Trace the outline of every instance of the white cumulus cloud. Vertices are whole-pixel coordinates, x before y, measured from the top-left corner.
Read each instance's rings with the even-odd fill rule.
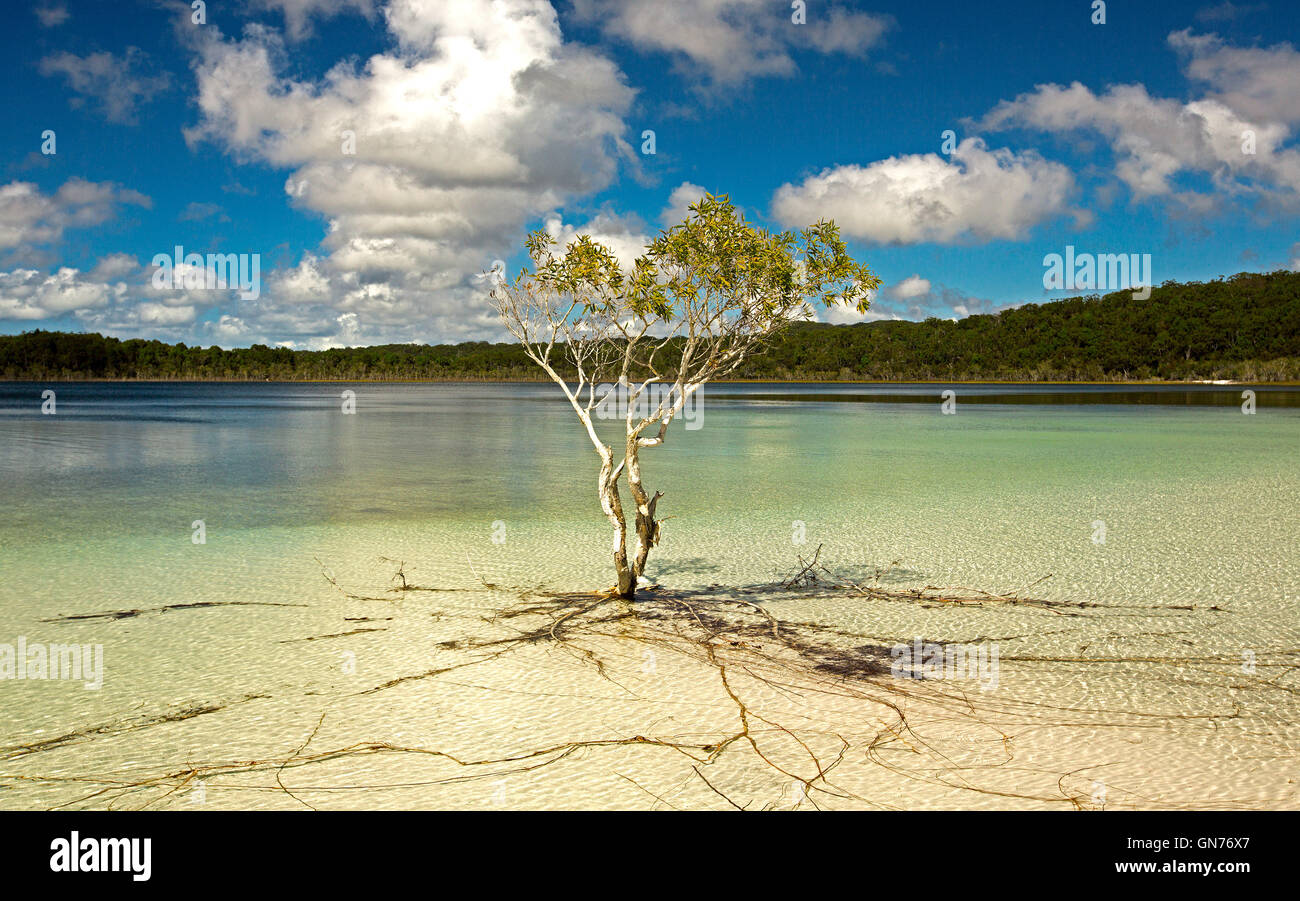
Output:
[[[339,329],[338,314],[351,314],[349,332],[368,340],[465,339],[499,332],[474,277],[518,248],[526,223],[613,182],[622,157],[633,158],[622,133],[633,93],[612,61],[563,39],[554,9],[544,0],[391,0],[381,13],[398,47],[357,64],[342,60],[317,82],[288,75],[287,54],[278,32],[253,24],[238,41],[213,37],[201,46],[197,64],[199,124],[186,137],[220,145],[237,157],[288,169],[285,191],[292,204],[326,217],[329,229],[322,250],[292,271],[270,278],[272,296],[281,287],[296,306],[288,320],[263,302],[230,311],[258,332],[263,325],[302,330],[295,337],[319,338],[322,329]]]
[[[1189,101],[1151,96],[1143,84],[1114,85],[1099,93],[1077,82],[1067,85],[1046,84],[999,104],[981,120],[985,129],[1021,128],[1054,133],[1095,133],[1107,140],[1113,153],[1116,177],[1139,199],[1166,196],[1196,213],[1210,213],[1223,197],[1250,194],[1272,204],[1294,207],[1300,203],[1300,151],[1290,145],[1293,127],[1300,122],[1300,54],[1289,43],[1267,48],[1231,48],[1215,35],[1195,35],[1186,30],[1170,34],[1168,43],[1183,56],[1185,76],[1205,89],[1203,94]],[[1175,179],[1187,172],[1207,176],[1213,184],[1213,193],[1182,188]]]
[[[122,123],[135,123],[138,105],[147,102],[169,86],[170,78],[165,72],[154,75],[147,73],[147,54],[135,47],[128,47],[121,56],[106,52],[93,53],[83,57],[65,51],[45,57],[40,61],[39,70],[45,76],[61,76],[76,96],[72,100],[74,106],[81,106],[88,100],[93,100],[108,121]]]
[[[946,243],[1022,238],[1032,226],[1063,214],[1084,215],[1069,206],[1076,184],[1068,168],[1030,151],[989,150],[978,137],[962,141],[948,158],[935,153],[894,156],[864,166],[851,164],[828,169],[797,184],[786,184],[777,190],[771,207],[775,217],[787,226],[803,226],[823,218],[834,219],[845,235],[884,244]]]
[[[792,52],[800,49],[862,57],[879,45],[894,22],[891,16],[817,3],[808,5],[804,24],[795,24],[791,4],[764,0],[575,0],[572,7],[579,20],[597,25],[608,36],[648,51],[662,52],[718,84],[734,84],[758,76],[787,76],[797,71]]]
[[[36,246],[51,244],[61,239],[66,229],[98,226],[113,218],[123,203],[151,207],[151,199],[136,191],[122,188],[110,182],[93,182],[74,176],[51,194],[44,194],[35,183],[16,181],[0,186],[0,250],[19,256],[31,253]]]

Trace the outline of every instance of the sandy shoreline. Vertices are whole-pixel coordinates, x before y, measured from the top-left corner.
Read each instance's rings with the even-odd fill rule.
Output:
[[[1253,678],[1218,660],[1108,662],[1105,655],[1081,655],[1079,662],[1039,661],[1004,651],[996,690],[962,680],[894,678],[881,636],[856,635],[799,618],[807,609],[856,601],[836,592],[651,592],[635,603],[486,591],[407,592],[398,603],[341,597],[335,614],[350,631],[280,637],[278,643],[336,660],[345,646],[363,671],[273,685],[255,678],[227,696],[123,713],[116,723],[79,723],[80,737],[42,736],[48,745],[35,750],[3,749],[7,808],[232,808],[925,809],[1300,808],[1295,782],[1296,730],[1252,710],[1256,694],[1289,691],[1271,678],[1295,667],[1295,654],[1263,657]],[[1134,693],[1127,701],[1088,699],[1086,684],[1106,671],[1132,670]],[[428,661],[427,669],[375,666],[380,656],[405,661],[404,650]],[[250,617],[244,610],[154,614],[155,624],[168,617]],[[1210,681],[1219,687],[1211,704],[1202,688]],[[1046,630],[1057,616],[1044,611],[1037,621]]]

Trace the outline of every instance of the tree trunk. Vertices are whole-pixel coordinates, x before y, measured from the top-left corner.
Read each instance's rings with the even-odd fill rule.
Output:
[[[639,462],[639,451],[638,438],[634,436],[629,439],[626,454],[628,482],[636,505],[636,540],[635,553],[631,569],[634,581],[642,576],[650,549],[659,542],[659,526],[654,517],[656,505],[663,492],[656,492],[653,497],[649,496],[642,483]]]
[[[598,480],[598,492],[602,509],[610,520],[615,532],[613,549],[615,570],[617,574],[617,593],[624,598],[634,598],[637,575],[629,565],[626,544],[627,530],[617,480],[613,475],[612,455],[603,454],[603,461]]]
[[[633,566],[633,573],[637,578],[641,577],[644,571],[650,549],[658,544],[660,525],[654,518],[654,514],[658,499],[663,496],[661,492],[656,492],[646,505],[644,511],[639,504],[636,519],[637,542]]]

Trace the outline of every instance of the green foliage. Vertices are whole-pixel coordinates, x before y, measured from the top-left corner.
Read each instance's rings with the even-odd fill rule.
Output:
[[[811,298],[827,306],[843,303],[865,313],[871,293],[880,286],[880,279],[851,258],[834,222],[823,221],[799,232],[773,233],[750,224],[725,196],[707,195],[691,207],[685,221],[662,232],[625,273],[611,251],[586,235],[578,235],[558,257],[556,240],[542,229],[531,233],[526,242],[533,269],[522,271],[514,281],[555,295],[575,297],[582,315],[596,313],[615,319],[628,314],[648,322],[671,322],[706,304],[709,314],[742,314],[754,329],[762,330],[783,324]]]
[[[1204,283],[1165,283],[1143,302],[1126,291],[1099,297],[1079,297],[953,321],[933,319],[923,322],[881,321],[850,326],[796,323],[776,338],[765,353],[748,359],[735,377],[754,379],[962,380],[987,379],[1051,380],[1186,379],[1300,380],[1300,273],[1277,272],[1269,274],[1245,274]],[[543,377],[517,344],[397,345],[306,352],[264,346],[227,350],[78,334],[37,331],[15,336],[0,336],[0,377],[8,379],[349,379],[532,380]],[[772,274],[720,272],[718,278],[772,278]]]

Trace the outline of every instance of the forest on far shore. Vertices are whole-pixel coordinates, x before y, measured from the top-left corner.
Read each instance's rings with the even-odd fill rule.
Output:
[[[934,318],[919,322],[885,320],[849,325],[797,323],[776,338],[765,352],[746,361],[733,377],[758,380],[967,381],[981,380],[1066,381],[1187,380],[1300,381],[1300,272],[1279,271],[1267,274],[1244,273],[1208,282],[1165,283],[1141,301],[1127,291],[1022,306],[954,321]],[[0,338],[0,378],[11,380],[137,379],[142,380],[534,380],[545,377],[516,344],[477,342],[441,345],[399,344],[309,351],[259,345],[234,350],[40,330]]]

